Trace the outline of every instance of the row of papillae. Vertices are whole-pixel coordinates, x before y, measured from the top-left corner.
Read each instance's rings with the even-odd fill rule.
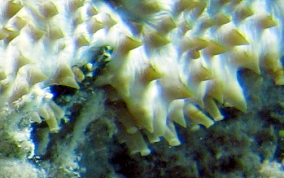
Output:
[[[176,145],[180,143],[176,132],[174,122],[186,127],[188,117],[195,124],[201,124],[208,127],[223,117],[217,106],[218,103],[245,111],[247,107],[243,91],[237,79],[237,71],[241,68],[247,68],[259,74],[261,64],[273,77],[277,85],[283,85],[283,71],[280,59],[279,45],[281,37],[277,38],[279,27],[278,22],[280,17],[262,8],[258,11],[259,0],[250,3],[240,0],[210,2],[193,0],[161,1],[134,1],[128,4],[121,0],[121,7],[130,14],[136,13],[136,20],[129,19],[102,2],[97,2],[74,0],[68,0],[61,3],[57,1],[31,1],[27,0],[22,2],[3,1],[0,9],[2,13],[0,35],[2,51],[1,58],[7,58],[10,62],[4,63],[0,74],[4,100],[12,106],[14,102],[21,106],[21,101],[26,101],[26,105],[31,105],[25,112],[36,121],[40,121],[39,116],[43,117],[49,124],[53,132],[58,130],[57,120],[64,115],[57,105],[51,101],[50,94],[43,89],[51,85],[62,85],[79,89],[79,82],[84,81],[84,74],[79,68],[86,63],[77,63],[80,50],[90,46],[111,45],[114,49],[111,60],[101,77],[96,81],[97,85],[111,85],[116,91],[116,99],[125,102],[126,108],[118,108],[119,131],[118,136],[121,142],[126,142],[132,152],[139,152],[144,155],[150,153],[140,132],[145,133],[150,142],[158,142],[162,136],[172,145]],[[34,110],[28,96],[39,98],[38,105]],[[215,7],[220,10],[213,13]]]

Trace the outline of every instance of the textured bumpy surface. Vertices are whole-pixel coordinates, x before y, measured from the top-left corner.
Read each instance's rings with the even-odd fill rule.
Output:
[[[272,2],[263,0],[165,0],[143,1],[135,0],[131,1],[123,0],[119,1],[43,0],[18,0],[13,1],[3,0],[0,4],[0,21],[1,25],[0,34],[0,51],[1,118],[13,118],[18,117],[29,118],[37,122],[46,121],[52,132],[59,132],[58,119],[64,118],[65,113],[52,99],[52,94],[49,90],[50,86],[59,85],[79,89],[84,78],[92,78],[95,63],[92,63],[92,50],[107,46],[112,49],[110,54],[106,54],[109,62],[101,68],[100,75],[93,83],[97,86],[110,85],[114,90],[108,91],[112,102],[124,102],[126,107],[121,107],[118,113],[118,131],[117,136],[120,142],[125,142],[133,153],[140,152],[143,156],[150,153],[142,135],[146,136],[150,142],[158,142],[161,137],[165,138],[172,147],[180,144],[175,128],[175,123],[184,127],[188,125],[195,126],[199,124],[209,127],[216,121],[222,120],[223,116],[216,105],[223,105],[236,108],[244,112],[247,108],[246,100],[242,87],[238,82],[237,75],[238,69],[247,68],[259,74],[263,71],[270,73],[276,85],[284,85],[284,77],[282,65],[280,61],[283,26],[284,5],[280,0],[276,0]]]

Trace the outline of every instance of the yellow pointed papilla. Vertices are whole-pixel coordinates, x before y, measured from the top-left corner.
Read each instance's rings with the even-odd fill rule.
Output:
[[[6,29],[0,29],[0,40],[7,38],[9,35],[9,34]]]
[[[32,61],[21,54],[18,54],[20,55],[16,57],[15,60],[14,67],[15,65],[15,71],[17,71],[23,66],[28,64],[32,62]]]
[[[194,81],[199,82],[212,79],[213,77],[212,73],[211,72],[208,68],[206,68],[203,66],[202,65],[199,61],[196,62],[194,61],[195,64],[193,66],[192,73],[192,77]]]
[[[59,131],[59,127],[58,124],[57,119],[54,114],[52,110],[49,108],[48,107],[49,117],[48,119],[45,119],[45,121],[47,124],[49,128],[50,132],[55,133],[57,133]]]
[[[233,63],[240,67],[247,68],[253,71],[258,74],[260,74],[259,60],[257,56],[253,54],[249,51],[245,49],[239,49],[235,48],[232,50],[231,57],[232,55],[231,59]]]
[[[141,1],[139,9],[140,8],[142,9],[140,9],[142,13],[146,15],[155,13],[161,10],[162,9],[158,2],[149,0],[143,0],[145,1]]]
[[[75,27],[84,22],[84,20],[83,20],[81,15],[79,14],[77,14],[73,19],[73,24]]]
[[[168,83],[163,83],[163,84],[165,88],[165,94],[168,98],[173,99],[180,99],[189,98],[193,96],[193,94],[189,88],[179,79],[181,78],[169,78],[164,80],[168,80]],[[176,87],[171,87],[174,86]]]
[[[185,20],[181,22],[178,26],[178,27],[182,33],[183,34],[184,34],[189,30],[193,28],[192,25],[187,21]]]
[[[56,118],[60,119],[64,117],[65,113],[61,108],[62,107],[59,107],[56,103],[51,100],[49,104],[50,107],[54,114]]]
[[[116,23],[116,21],[110,16],[112,15],[106,14],[105,13],[104,19],[103,17],[102,23],[105,27],[109,28],[113,27]]]
[[[56,6],[52,1],[48,1],[41,5],[41,12],[44,17],[48,17],[49,18],[54,16],[58,14],[59,12]]]
[[[9,35],[5,38],[8,43],[9,43],[17,37],[20,33],[20,31],[16,30],[12,30],[4,28],[5,33]]]
[[[259,28],[264,29],[273,27],[277,25],[278,24],[274,21],[276,20],[273,20],[272,16],[268,15],[263,15],[259,17],[257,17],[257,23],[259,27]]]
[[[139,131],[133,134],[129,134],[124,131],[124,128],[120,128],[123,126],[119,126],[121,127],[118,127],[119,131],[117,135],[116,135],[118,139],[119,143],[125,143],[129,149],[131,154],[140,153],[141,156],[145,156],[149,154],[150,154],[151,151],[147,148],[147,145],[144,140],[142,135]]]
[[[120,52],[125,53],[126,53],[142,45],[142,42],[136,40],[130,37],[126,36],[122,39],[122,40],[119,46],[119,48]]]
[[[200,52],[196,50],[191,50],[187,51],[187,57],[190,59],[198,59],[200,56]]]
[[[247,18],[248,17],[253,15],[253,12],[249,6],[240,6],[238,7],[237,7],[234,14],[233,15],[234,19],[238,20],[236,21],[241,21]]]
[[[196,8],[194,7],[198,7],[198,2],[194,0],[178,0],[180,1],[176,2],[176,12],[180,13],[181,12],[185,10],[190,10]]]
[[[224,82],[222,82],[222,81],[218,79],[214,79],[214,80],[208,82],[210,83],[207,89],[207,95],[208,95],[215,99],[221,103],[223,103],[224,99]]]
[[[94,33],[98,31],[100,29],[104,28],[104,25],[100,22],[94,17],[92,17],[88,22],[88,31],[89,29],[90,33]]]
[[[195,9],[194,10],[194,14],[197,19],[204,11],[207,5],[207,3],[205,2],[199,2],[201,1],[197,2],[197,5]]]
[[[32,39],[36,41],[37,41],[41,38],[43,37],[43,34],[44,36],[46,32],[37,28],[33,26],[29,25],[28,32]]]
[[[4,70],[2,69],[4,68],[0,68],[0,80],[4,80],[6,77],[7,79],[7,77]]]
[[[212,41],[210,41],[209,44],[204,50],[205,53],[210,56],[217,55],[223,53],[227,51],[225,47],[222,45],[216,42]]]
[[[204,100],[205,108],[206,110],[215,121],[219,121],[223,119],[224,117],[221,113],[213,98],[209,97],[211,96],[206,96]]]
[[[44,81],[48,79],[48,77],[42,73],[43,72],[39,69],[40,68],[34,65],[30,65],[26,67],[28,67],[27,73],[26,76],[27,74],[27,79],[30,86],[32,86],[37,83],[40,82]]]
[[[183,109],[185,104],[184,100],[173,100],[170,104],[169,108],[169,112],[168,117],[173,121],[184,127],[186,127],[186,122],[184,117],[184,113]]]
[[[38,123],[41,123],[42,121],[40,117],[37,112],[32,112],[34,113],[31,113],[28,117],[32,120]]]
[[[283,73],[283,69],[281,61],[279,60],[280,58],[279,53],[275,53],[274,51],[269,50],[263,57],[262,64],[265,69],[272,74],[273,77],[276,84],[279,85],[283,85],[284,82],[282,81],[284,80]]]
[[[214,124],[214,123],[210,118],[200,111],[197,107],[192,104],[187,104],[184,109],[185,114],[193,121],[198,124],[204,125],[207,128]]]
[[[56,40],[64,37],[64,35],[61,29],[60,28],[55,26],[56,27],[51,27],[48,32],[48,35],[49,39],[54,40]]]
[[[143,73],[142,76],[143,81],[148,82],[154,80],[155,80],[164,76],[162,73],[162,72],[159,71],[153,64],[149,64],[148,67],[145,68]]]
[[[7,7],[4,9],[6,10],[5,14],[4,14],[7,19],[9,19],[15,15],[15,14],[19,12],[19,10],[24,6],[19,2],[8,1],[7,3]]]
[[[213,19],[214,26],[215,25],[216,25],[220,26],[230,22],[231,21],[229,17],[222,13],[220,13],[216,15]]]
[[[118,119],[118,121],[122,124],[125,129],[125,131],[129,134],[133,134],[137,132],[138,130],[138,129],[135,124],[133,120],[133,118],[127,109],[127,108],[124,103],[121,102],[119,107],[121,107],[117,113]]]
[[[227,44],[231,46],[242,45],[247,44],[249,43],[241,33],[235,29],[230,30],[227,34],[225,34],[224,38],[224,42]]]
[[[80,83],[81,82],[85,79],[85,76],[83,72],[79,67],[75,66],[74,67],[73,65],[72,70],[75,76],[76,81]]]
[[[232,106],[243,112],[246,112],[247,108],[247,105],[246,100],[243,93],[241,88],[237,82],[236,81],[228,82],[225,88],[224,98],[225,100],[229,105],[230,106]]]
[[[200,50],[207,47],[209,45],[208,41],[205,40],[201,38],[195,37],[185,37],[182,42],[181,47],[181,51],[183,52],[189,50]]]
[[[284,69],[282,69],[284,68],[280,69],[276,71],[272,72],[274,73],[272,74],[276,85],[284,85]]]
[[[71,87],[77,89],[79,89],[79,86],[76,81],[75,78],[74,74],[72,70],[69,65],[65,64],[60,64],[55,75],[51,81],[49,82],[51,86],[52,85],[61,85]]]
[[[79,0],[68,0],[67,7],[68,10],[72,12],[74,12],[83,5],[83,1]]]
[[[161,22],[158,27],[158,31],[162,32],[163,33],[167,33],[171,31],[172,30],[177,27],[176,23],[175,22],[172,18],[167,16],[167,17],[164,18]]]
[[[142,104],[139,105],[141,106],[136,105],[128,104],[128,106],[132,105],[133,108],[128,107],[133,118],[135,125],[139,127],[139,128],[143,128],[147,130],[151,133],[153,133],[154,129],[153,124],[153,119],[154,119],[149,107]]]
[[[90,43],[83,34],[81,34],[76,37],[75,38],[75,43],[77,47],[80,47],[85,46],[90,44]]]
[[[86,11],[87,15],[92,16],[96,15],[97,13],[98,15],[98,12],[94,6],[90,4],[87,8],[86,10],[87,12]]]
[[[154,48],[158,48],[170,43],[170,41],[166,36],[162,35],[161,36],[158,32],[154,32],[154,33],[149,34],[147,38],[146,42],[149,46]]]
[[[171,121],[168,125],[168,127],[166,127],[165,132],[163,136],[166,139],[170,146],[177,146],[181,144],[180,140],[178,138],[174,124]]]
[[[11,27],[15,29],[16,30],[21,30],[27,23],[25,20],[20,17],[15,17],[13,20],[12,25],[11,23]]]

